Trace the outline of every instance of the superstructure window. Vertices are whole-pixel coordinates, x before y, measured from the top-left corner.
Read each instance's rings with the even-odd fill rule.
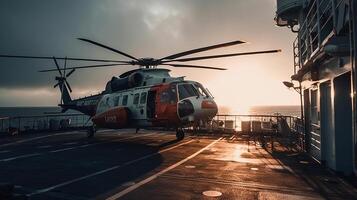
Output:
[[[195,87],[191,84],[180,84],[182,85],[178,85],[179,95],[180,100],[190,97],[195,96],[199,96],[199,94]]]
[[[127,105],[128,99],[128,95],[124,95],[122,101],[122,105],[125,106]]]
[[[142,92],[144,93],[141,93],[140,102],[140,104],[145,104],[146,102],[147,97],[147,93],[146,92]]]
[[[140,94],[138,93],[137,93],[134,95],[133,104],[136,105],[139,103],[139,98]]]

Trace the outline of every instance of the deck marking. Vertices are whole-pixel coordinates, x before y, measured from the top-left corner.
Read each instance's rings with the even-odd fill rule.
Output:
[[[183,143],[181,143],[166,149],[164,149],[155,153],[149,154],[140,158],[133,160],[127,162],[123,164],[114,166],[91,174],[64,182],[50,187],[38,190],[32,193],[28,194],[28,196],[31,196],[47,192],[57,188],[71,184],[85,179],[111,171],[127,165],[130,165],[134,163],[145,159],[156,155],[176,148],[189,143],[193,142],[195,140],[190,140]],[[153,135],[151,134],[144,134],[147,135]]]
[[[78,144],[78,142],[70,142],[66,143],[63,143],[63,145],[71,145]]]
[[[4,159],[1,159],[0,161],[6,162],[9,161],[15,160],[21,158],[25,158],[37,156],[41,155],[41,153],[32,153],[34,154],[29,154],[18,156],[8,158]]]
[[[51,145],[45,145],[41,146],[37,146],[37,148],[41,149],[45,148],[49,148],[53,146]]]
[[[3,144],[0,145],[0,147],[10,146],[11,145],[18,144],[26,142],[35,140],[49,137],[61,135],[67,135],[69,134],[80,133],[76,131],[72,131],[70,132],[60,133],[45,135],[46,136],[41,136],[27,139],[19,140],[14,142]]]
[[[4,144],[0,144],[0,147],[10,146],[11,145],[20,144],[22,143],[31,141],[45,138],[55,136],[63,135],[78,134],[83,134],[83,132],[79,131],[69,131],[71,132],[66,132],[51,134],[46,135],[32,138],[20,140],[17,141]],[[115,132],[118,130],[101,130],[103,131],[98,131],[98,133],[104,132],[108,132],[113,131],[111,132]],[[123,133],[119,133],[118,135],[125,134]],[[124,133],[129,133],[127,132],[126,132]]]
[[[210,190],[202,192],[203,195],[209,197],[217,197],[222,196],[222,193],[218,191]]]
[[[65,151],[74,149],[77,147],[70,147],[68,148],[59,149],[51,151],[49,152],[52,153],[53,153]]]
[[[87,144],[83,145],[80,145],[79,148],[81,148],[91,146],[91,144]]]
[[[151,133],[147,134],[137,135],[130,137],[118,139],[111,141],[107,142],[103,142],[95,143],[84,145],[73,147],[60,149],[54,150],[48,152],[38,153],[27,154],[19,156],[12,157],[3,159],[0,159],[0,163],[2,161],[12,161],[17,159],[26,158],[42,155],[44,155],[50,153],[54,153],[66,151],[74,149],[82,148],[90,146],[98,145],[103,144],[120,141],[127,140],[138,137],[143,136],[147,136],[152,135],[155,133]]]
[[[60,184],[58,184],[54,186],[43,189],[38,190],[28,195],[28,196],[32,196],[38,194],[44,193],[57,188],[60,187],[76,182],[87,178],[101,174],[106,172],[111,171],[120,167],[120,165],[118,165],[116,166],[99,171],[85,176],[70,180],[71,181],[64,182]]]
[[[136,184],[125,189],[117,193],[112,196],[106,199],[108,200],[114,200],[119,198],[134,190],[147,183],[153,180],[171,170],[179,166],[184,163],[193,158],[216,143],[222,139],[222,137],[220,137],[208,145],[201,149],[195,153],[176,163],[153,175],[141,181]]]
[[[125,138],[116,139],[111,141],[102,142],[87,144],[74,147],[65,148],[61,149],[56,149],[58,150],[49,151],[52,153],[61,152],[74,149],[82,148],[92,146],[103,144],[111,143],[114,142],[126,140],[142,136],[148,136],[153,134],[155,133],[151,133],[149,134],[137,135]]]

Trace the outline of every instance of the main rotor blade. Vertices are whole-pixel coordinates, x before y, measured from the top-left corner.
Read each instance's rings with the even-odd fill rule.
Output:
[[[57,62],[56,58],[54,56],[53,59],[55,63],[57,69],[60,75],[62,76],[62,73]]]
[[[104,67],[116,66],[123,65],[127,65],[129,64],[125,64],[117,63],[118,64],[113,64],[97,65],[82,66],[74,67],[70,67],[65,69],[74,69],[89,68]],[[47,69],[45,70],[41,70],[37,72],[49,72],[58,70],[56,69]],[[62,68],[61,70],[63,70]]]
[[[67,56],[67,60],[80,61],[85,61],[102,62],[112,62],[125,63],[129,64],[131,62],[129,61],[112,60],[102,59],[94,59],[78,58],[68,57]],[[13,55],[0,55],[0,58],[17,58],[34,59],[49,59],[53,60],[53,57],[45,56],[37,56]],[[65,60],[66,58],[64,57],[56,57],[57,60]]]
[[[76,69],[72,69],[66,76],[66,78],[70,76],[75,70]]]
[[[186,58],[178,59],[166,61],[162,61],[163,63],[174,62],[184,62],[198,60],[212,59],[226,57],[230,57],[246,55],[262,54],[273,53],[281,52],[280,48],[279,50],[271,50],[265,51],[247,52],[242,53],[228,54],[217,55],[207,56],[196,57]]]
[[[163,64],[161,65],[166,65],[174,67],[180,67],[195,68],[201,68],[206,69],[221,70],[228,70],[224,68],[210,67],[206,66],[192,65],[175,64]]]
[[[161,60],[175,59],[180,57],[192,54],[209,50],[225,47],[236,45],[240,44],[245,43],[245,42],[237,40],[238,41],[234,41],[226,43],[219,44],[205,47],[194,49],[171,55],[160,59]]]
[[[101,47],[112,51],[127,57],[138,61],[138,59],[133,56],[129,55],[130,54],[125,53],[113,48],[99,43],[88,39],[82,38],[77,38],[80,40],[96,45]]]

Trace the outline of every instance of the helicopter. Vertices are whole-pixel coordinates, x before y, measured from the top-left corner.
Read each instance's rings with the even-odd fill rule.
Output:
[[[184,128],[199,123],[212,121],[218,111],[218,107],[211,92],[200,83],[196,81],[185,80],[185,77],[173,77],[169,75],[170,69],[158,68],[158,66],[164,66],[207,69],[212,70],[226,70],[226,68],[187,64],[180,64],[185,62],[228,57],[258,54],[276,53],[282,50],[274,50],[247,52],[193,57],[184,57],[186,56],[206,51],[246,43],[239,40],[194,49],[167,56],[159,59],[151,58],[137,58],[119,50],[95,41],[83,38],[77,39],[108,50],[130,59],[130,60],[89,59],[85,58],[61,57],[6,55],[0,55],[0,57],[7,58],[52,59],[56,67],[52,69],[46,69],[38,72],[49,72],[56,71],[60,74],[54,78],[58,82],[53,86],[59,88],[61,95],[60,105],[63,113],[70,109],[76,110],[90,117],[93,125],[88,129],[87,134],[89,138],[93,137],[98,128],[120,129],[121,128],[136,128],[136,132],[141,128],[159,127],[172,128],[176,128],[176,136],[178,140],[182,140],[185,135]],[[104,90],[101,93],[77,99],[72,99],[70,95],[72,89],[67,80],[77,69],[109,67],[126,65],[139,66],[139,68],[128,71],[118,76],[114,76],[107,83]],[[71,67],[67,67],[67,60],[76,61],[102,62],[101,64]],[[58,60],[64,61],[64,67],[60,67]]]

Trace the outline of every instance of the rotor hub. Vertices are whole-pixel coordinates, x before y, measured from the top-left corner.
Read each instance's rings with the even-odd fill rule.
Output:
[[[156,66],[157,66],[162,63],[161,62],[161,61],[157,59],[153,58],[141,58],[134,64],[136,64],[143,67],[148,68],[156,68]]]

